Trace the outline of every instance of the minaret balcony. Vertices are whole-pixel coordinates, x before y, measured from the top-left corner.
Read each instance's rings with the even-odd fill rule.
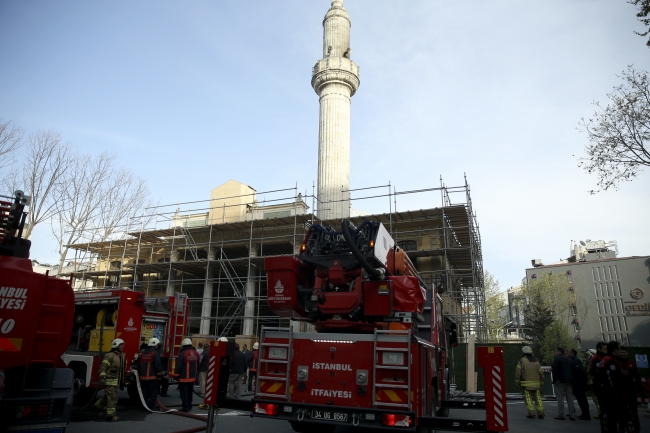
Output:
[[[319,89],[323,86],[332,82],[339,82],[351,87],[351,96],[354,95],[360,84],[359,75],[359,66],[350,59],[345,57],[328,57],[318,61],[312,69],[312,78],[311,83],[316,93],[320,95]]]

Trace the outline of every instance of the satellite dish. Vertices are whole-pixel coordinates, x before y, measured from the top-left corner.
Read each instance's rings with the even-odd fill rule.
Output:
[[[582,246],[586,246],[585,242],[584,241],[580,241],[580,243]]]

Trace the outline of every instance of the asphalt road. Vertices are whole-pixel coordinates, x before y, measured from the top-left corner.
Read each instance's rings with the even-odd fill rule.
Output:
[[[206,424],[204,422],[170,414],[152,414],[132,405],[125,391],[124,392],[119,394],[120,402],[118,407],[119,423],[109,422],[95,413],[84,414],[69,424],[66,433],[141,433],[146,432],[171,433]],[[509,431],[517,433],[558,433],[562,432],[581,433],[593,433],[599,431],[598,420],[584,421],[556,420],[552,419],[557,413],[557,403],[553,401],[545,401],[546,419],[526,419],[526,410],[522,401],[508,401]],[[218,412],[216,432],[227,433],[293,433],[288,422],[249,417],[247,413],[223,409]],[[485,415],[483,411],[450,410],[450,418],[479,419]],[[177,410],[180,406],[180,398],[176,389],[173,387],[169,390],[171,397],[160,397],[161,404]],[[195,395],[192,413],[207,417],[207,411],[198,409],[197,405],[202,402]],[[641,413],[641,430],[650,432],[650,418],[644,418]],[[360,431],[351,427],[340,426],[335,433],[349,433]],[[596,407],[590,402],[593,416]],[[251,398],[250,395],[243,398]]]

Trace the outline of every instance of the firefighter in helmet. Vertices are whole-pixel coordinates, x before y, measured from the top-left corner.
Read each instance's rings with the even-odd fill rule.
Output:
[[[186,338],[181,341],[181,350],[176,360],[175,375],[177,376],[179,383],[178,387],[181,395],[182,407],[181,412],[190,412],[192,405],[192,399],[193,387],[197,377],[199,360],[200,354],[193,348],[191,339]]]
[[[535,418],[535,403],[537,406],[537,415],[539,419],[544,419],[544,409],[541,397],[541,391],[544,381],[544,375],[540,364],[533,354],[532,348],[528,346],[522,347],[523,356],[519,361],[516,368],[515,377],[516,384],[523,388],[524,399],[528,413],[527,418]]]
[[[148,347],[141,352],[139,359],[139,369],[138,373],[140,377],[142,393],[148,408],[153,411],[156,407],[156,403],[160,387],[160,380],[164,371],[157,348],[160,343],[158,338],[152,337],[148,342]]]
[[[113,340],[111,344],[111,351],[106,354],[99,368],[99,381],[100,385],[104,386],[104,396],[96,402],[95,407],[100,410],[106,409],[107,417],[109,421],[120,421],[116,413],[116,408],[118,397],[118,388],[124,390],[126,373],[126,364],[124,350],[125,341],[119,338]]]

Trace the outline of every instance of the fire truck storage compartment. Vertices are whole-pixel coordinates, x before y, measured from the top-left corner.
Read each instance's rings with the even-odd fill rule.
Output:
[[[115,336],[115,325],[117,321],[118,305],[118,299],[104,299],[100,300],[85,300],[77,303],[75,307],[74,326],[74,331],[70,347],[71,351],[109,352],[111,349],[111,343]]]
[[[67,280],[61,280],[32,272],[30,260],[18,260],[8,256],[0,256],[0,262],[3,272],[0,273],[0,299],[6,302],[0,327],[3,336],[0,340],[11,344],[15,349],[2,350],[1,369],[38,363],[51,366],[59,365],[60,355],[67,349],[71,334],[70,326],[60,327],[61,323],[71,323],[73,319],[74,296]],[[20,309],[16,308],[17,301],[22,301]],[[14,309],[6,308],[12,302]]]
[[[391,281],[368,281],[363,283],[364,299],[363,303],[364,313],[365,316],[390,316],[393,312],[393,285]]]
[[[302,317],[304,311],[299,304],[297,286],[301,285],[306,288],[306,282],[303,281],[304,273],[300,272],[301,262],[291,257],[283,256],[281,257],[266,258],[265,263],[265,271],[267,272],[268,286],[268,302],[271,309],[280,317]]]
[[[416,312],[421,314],[424,310],[426,302],[426,290],[421,286],[417,277],[409,276],[389,276],[388,278],[393,284],[393,303],[395,311],[404,312]]]

